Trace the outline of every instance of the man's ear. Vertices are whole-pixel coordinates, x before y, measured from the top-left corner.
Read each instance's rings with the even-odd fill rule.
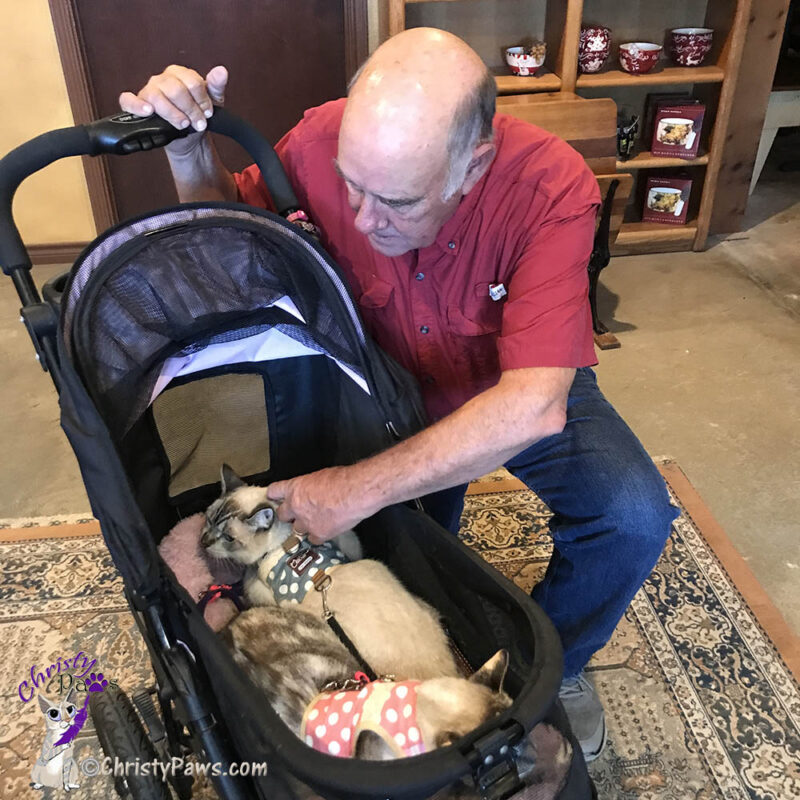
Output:
[[[229,465],[223,462],[220,473],[222,494],[226,494],[236,489],[246,485],[245,483]]]
[[[488,170],[496,154],[496,148],[492,142],[482,142],[474,149],[471,161],[468,167],[465,179],[461,189],[462,194],[466,195],[472,189]]]

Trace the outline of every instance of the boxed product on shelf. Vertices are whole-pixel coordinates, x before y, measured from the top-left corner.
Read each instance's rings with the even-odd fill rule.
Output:
[[[668,106],[681,106],[700,102],[692,98],[691,93],[686,91],[678,92],[664,92],[648,93],[645,100],[642,130],[642,141],[649,144],[652,140],[655,130],[655,117],[660,108]]]
[[[684,105],[659,105],[655,113],[651,151],[654,156],[678,158],[689,160],[697,157],[700,143],[700,138],[706,107],[698,102]]]
[[[683,225],[687,221],[689,198],[693,181],[689,178],[653,176],[648,178],[646,186],[644,207],[642,221],[673,225]]]

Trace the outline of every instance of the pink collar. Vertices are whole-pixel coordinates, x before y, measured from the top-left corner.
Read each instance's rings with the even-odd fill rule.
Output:
[[[399,682],[377,680],[353,691],[323,692],[316,696],[307,707],[301,727],[301,736],[308,745],[320,751],[342,757],[352,757],[355,743],[362,731],[371,730],[380,736],[397,757],[418,755],[425,752],[425,746],[417,721],[417,688],[421,681],[410,680]]]

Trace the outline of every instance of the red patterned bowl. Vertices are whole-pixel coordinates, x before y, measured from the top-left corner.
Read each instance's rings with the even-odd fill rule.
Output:
[[[611,45],[611,33],[610,29],[600,26],[587,27],[581,28],[579,47],[579,68],[582,73],[595,73],[600,70],[610,53]]]
[[[671,56],[677,64],[688,67],[700,66],[712,48],[713,34],[713,29],[701,28],[679,28],[671,31]]]
[[[653,43],[636,42],[621,44],[619,53],[620,63],[623,69],[632,74],[643,74],[649,72],[655,65],[663,48],[659,45]]]
[[[533,76],[543,64],[545,60],[545,46],[541,42],[531,48],[520,46],[510,47],[506,49],[506,61],[512,74],[523,77],[528,76]]]

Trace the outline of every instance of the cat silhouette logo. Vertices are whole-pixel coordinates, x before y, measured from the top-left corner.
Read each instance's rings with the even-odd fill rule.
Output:
[[[78,778],[78,768],[73,755],[75,738],[85,723],[88,713],[88,705],[92,692],[102,692],[108,684],[102,673],[91,673],[86,680],[87,693],[82,707],[78,708],[73,701],[74,688],[69,691],[65,697],[58,702],[53,702],[40,693],[37,699],[45,720],[46,731],[40,755],[32,769],[31,775],[32,785],[34,789],[61,788],[68,792],[79,787]]]

